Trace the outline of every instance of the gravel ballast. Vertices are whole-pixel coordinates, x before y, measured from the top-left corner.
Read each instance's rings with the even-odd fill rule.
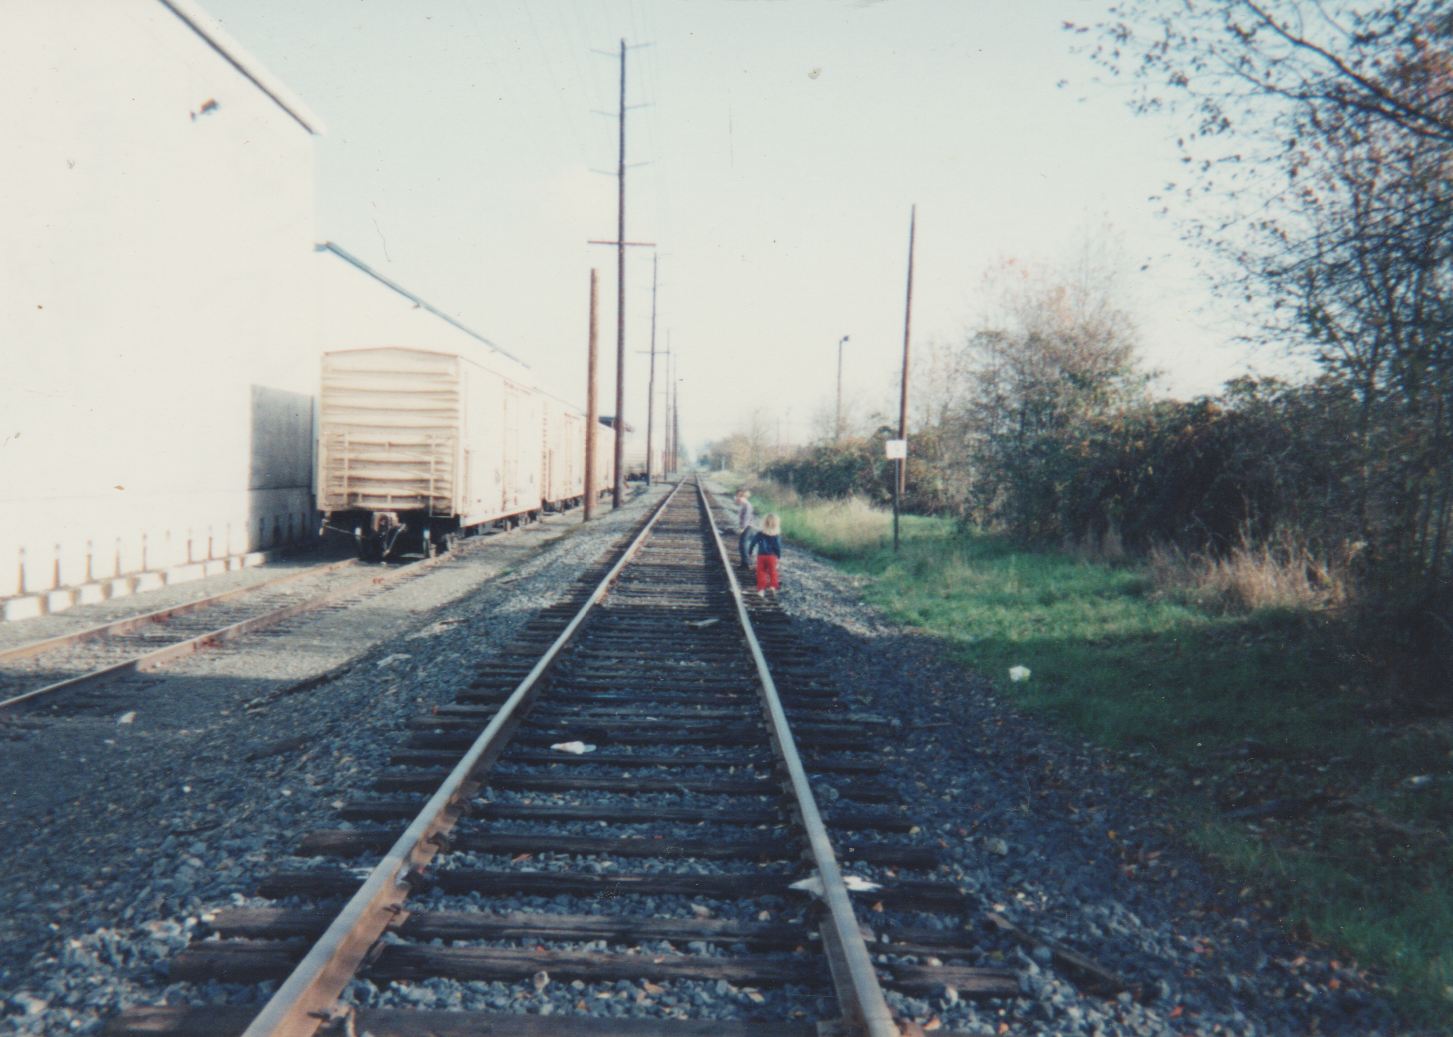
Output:
[[[642,512],[640,501],[585,528],[564,517],[481,544],[428,578],[158,671],[155,682],[103,710],[67,717],[0,718],[0,775],[8,804],[0,823],[0,871],[14,891],[0,925],[0,1033],[92,1033],[120,1008],[157,1003],[256,1003],[271,986],[170,984],[166,965],[216,909],[256,903],[257,882],[277,867],[309,866],[291,854],[305,831],[337,826],[335,803],[367,797],[369,781],[400,744],[403,721],[451,698],[539,609],[553,602]],[[930,1028],[981,1034],[1188,1035],[1395,1034],[1400,1029],[1359,972],[1323,949],[1301,945],[1280,930],[1264,905],[1240,900],[1177,839],[1175,822],[1129,794],[1113,759],[1015,714],[978,678],[946,663],[934,641],[887,622],[857,602],[852,580],[790,544],[783,566],[783,607],[799,635],[823,649],[823,666],[852,705],[896,721],[888,775],[921,830],[913,838],[943,850],[942,878],[967,891],[973,902],[1124,975],[1128,991],[1109,997],[1084,994],[1050,957],[979,926],[980,963],[1023,972],[1020,998],[971,1002],[947,988],[925,998],[889,994],[890,1005]],[[353,984],[359,1004],[511,1011],[706,1017],[774,1016],[813,1001],[813,989],[736,989],[725,983],[510,984],[433,980],[417,984]],[[922,916],[876,911],[870,897],[858,899],[861,920],[871,929],[936,924]],[[531,905],[522,897],[501,910],[581,911],[580,904]],[[686,917],[694,910],[684,898],[660,898],[659,913]],[[435,897],[432,907],[462,909],[463,899]],[[854,866],[866,878],[890,878],[881,868]],[[562,857],[533,863],[550,870],[572,863]],[[465,865],[499,867],[501,861],[481,856]],[[772,902],[786,916],[801,906]]]

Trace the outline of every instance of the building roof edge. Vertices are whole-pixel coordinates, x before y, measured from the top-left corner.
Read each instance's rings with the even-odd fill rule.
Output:
[[[509,353],[485,337],[411,292],[377,271],[333,242],[328,241],[315,244],[315,252],[331,252],[411,301],[421,308],[444,320],[482,343],[492,350],[529,370],[530,365]]]
[[[157,0],[190,27],[240,72],[271,98],[310,133],[321,136],[327,132],[322,120],[223,29],[219,23],[191,0]]]

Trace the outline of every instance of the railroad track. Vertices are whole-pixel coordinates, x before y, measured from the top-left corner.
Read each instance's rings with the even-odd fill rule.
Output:
[[[297,571],[270,581],[51,638],[0,650],[0,712],[42,708],[86,709],[98,693],[108,697],[113,682],[151,670],[182,657],[283,622],[308,611],[327,607],[423,574],[448,555],[383,570],[368,568],[362,576],[356,560],[326,563]]]
[[[272,903],[218,911],[207,919],[211,931],[171,961],[173,982],[280,983],[265,1008],[161,1006],[129,1009],[107,1024],[110,1035],[357,1034],[747,1035],[898,1034],[915,1028],[891,1017],[882,988],[945,998],[1018,996],[1023,978],[1010,969],[974,967],[983,908],[940,876],[935,843],[918,831],[879,780],[878,753],[891,739],[890,721],[845,708],[776,604],[742,599],[705,494],[679,486],[613,561],[586,572],[567,599],[542,611],[506,652],[480,664],[469,692],[410,723],[410,734],[367,793],[339,803],[343,828],[308,834],[296,849],[303,866],[279,866],[258,891]],[[1114,980],[1065,952],[1044,948],[1089,984]]]

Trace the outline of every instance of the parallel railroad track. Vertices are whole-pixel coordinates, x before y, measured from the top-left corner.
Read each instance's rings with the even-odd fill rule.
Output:
[[[509,649],[478,667],[476,681],[456,702],[410,721],[411,734],[366,795],[339,802],[343,828],[306,835],[297,851],[307,866],[278,868],[258,892],[272,904],[219,911],[208,920],[212,931],[172,961],[172,981],[281,982],[265,1009],[159,1006],[125,1011],[107,1026],[112,1035],[359,1034],[747,1035],[900,1034],[881,993],[884,985],[917,995],[1013,997],[1022,989],[1013,970],[970,967],[979,912],[956,886],[941,881],[934,851],[876,780],[889,722],[845,709],[776,605],[743,601],[704,495],[679,486],[610,567],[594,566],[567,599],[541,612]],[[850,899],[839,862],[872,872],[879,885]]]
[[[131,675],[144,673],[174,660],[275,625],[306,612],[325,607],[417,577],[450,556],[446,555],[383,570],[359,567],[355,559],[312,566],[266,582],[44,640],[0,650],[0,713],[61,705],[85,708],[86,696],[102,686]]]

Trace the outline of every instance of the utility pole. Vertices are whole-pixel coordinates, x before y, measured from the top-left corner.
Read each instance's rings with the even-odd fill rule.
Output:
[[[842,348],[845,343],[849,341],[849,336],[845,335],[840,340],[838,347],[837,392],[837,404],[835,428],[835,442],[841,440],[843,431],[842,420],[842,359],[843,355]]]
[[[675,469],[671,460],[672,454],[672,398],[671,389],[672,383],[673,360],[670,342],[670,335],[669,330],[667,334],[666,366],[665,417],[663,432],[663,473],[668,474]]]
[[[916,204],[911,209],[904,340],[900,398],[899,438],[906,445],[907,439],[906,430],[909,377],[911,312],[913,289],[914,245],[916,226]],[[900,501],[905,489],[906,456],[897,460],[894,499],[894,549],[896,554],[899,547],[899,519]]]
[[[625,368],[624,326],[625,280],[625,212],[626,70],[626,43],[623,38],[620,42],[620,90],[619,113],[617,265],[618,269],[616,394],[615,401],[614,477],[612,499],[614,509],[621,508],[624,488],[624,440],[625,434],[624,403]]]
[[[597,271],[592,268],[590,280],[589,335],[587,387],[587,421],[585,433],[585,469],[583,513],[584,521],[590,521],[594,516],[597,487],[595,487],[598,415],[597,392],[598,340],[598,304]]]
[[[629,245],[652,245],[648,243],[627,242],[625,235],[625,187],[626,95],[626,41],[621,39],[619,55],[620,64],[619,135],[617,179],[618,177],[618,207],[617,234],[615,242],[593,241],[589,243],[616,246],[618,283],[617,302],[617,347],[614,463],[613,508],[618,508],[622,505],[624,493],[624,439],[626,423],[624,417],[625,357],[625,248]]]
[[[646,486],[651,487],[653,473],[652,450],[654,423],[655,365],[656,350],[655,346],[657,311],[657,255],[653,252],[653,276],[650,354],[650,371],[648,383],[648,414],[646,440]]]
[[[678,470],[677,465],[679,461],[680,449],[679,442],[680,434],[679,411],[679,383],[683,380],[678,378],[673,383],[673,392],[674,400],[672,410],[673,436],[673,447],[672,466],[673,472]]]

